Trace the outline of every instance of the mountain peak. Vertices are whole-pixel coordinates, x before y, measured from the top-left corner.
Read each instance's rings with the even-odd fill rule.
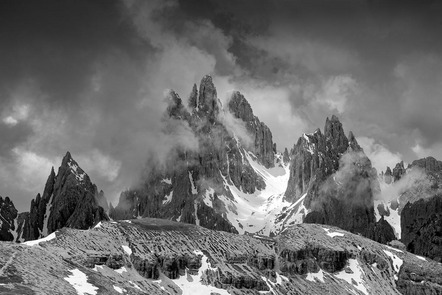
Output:
[[[198,85],[194,84],[190,95],[189,98],[189,102],[188,104],[190,109],[194,109],[197,108],[198,104],[198,91],[197,86]]]
[[[196,111],[197,110],[199,114],[209,117],[209,121],[214,121],[216,117],[219,112],[220,107],[217,96],[217,92],[212,80],[212,76],[207,75],[202,78],[200,85],[198,99]]]
[[[229,111],[236,117],[241,119],[245,122],[249,122],[252,121],[254,116],[253,111],[249,103],[246,99],[239,91],[235,91],[232,95],[230,100],[228,104]]]
[[[72,157],[70,152],[68,150],[63,158],[62,163],[68,163],[71,159],[72,161]]]

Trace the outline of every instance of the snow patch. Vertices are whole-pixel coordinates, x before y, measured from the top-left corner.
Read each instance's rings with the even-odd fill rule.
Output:
[[[173,195],[173,191],[172,190],[169,194],[169,195],[164,196],[166,197],[165,201],[164,199],[162,203],[164,205],[170,203],[172,199]]]
[[[46,237],[40,239],[28,241],[23,243],[24,245],[31,246],[37,245],[42,242],[46,242],[51,240],[55,238],[56,238],[56,232],[54,232],[52,233]]]
[[[323,228],[327,233],[328,236],[332,237],[332,238],[337,236],[340,237],[344,236],[344,233],[336,232],[330,232],[330,229],[326,228]]]
[[[169,178],[166,179],[167,178],[165,178],[160,181],[169,185],[173,184],[172,183],[171,179]]]
[[[76,290],[78,295],[86,295],[84,294],[96,295],[97,293],[98,288],[91,284],[87,282],[87,275],[77,269],[74,269],[69,271],[73,274],[63,279],[69,282],[75,289]]]
[[[101,221],[97,223],[94,227],[94,229],[97,228],[101,228],[102,224]]]
[[[364,282],[363,277],[364,273],[357,259],[350,259],[348,260],[349,264],[349,268],[351,269],[352,273],[347,273],[344,268],[344,270],[333,275],[337,278],[344,280],[354,287],[362,292],[367,295],[369,294]]]
[[[119,269],[113,270],[116,272],[120,274],[123,274],[123,272],[127,272],[127,270],[124,266]]]
[[[190,171],[188,172],[189,174],[189,179],[191,183],[191,190],[193,195],[194,195],[198,194],[198,191],[194,183],[193,177]]]
[[[101,265],[95,265],[93,269],[92,270],[96,272],[100,271],[99,270],[99,269],[103,269],[103,266]]]
[[[394,276],[395,280],[398,280],[398,276],[397,275],[399,272],[401,265],[402,267],[403,261],[403,260],[399,258],[399,257],[395,255],[391,252],[386,250],[383,250],[385,254],[391,258],[393,263],[393,268],[396,274]]]
[[[195,199],[194,203],[194,207],[195,223],[196,225],[200,226],[200,221],[197,214],[198,205],[197,207],[197,202]]]
[[[307,280],[308,280],[312,282],[316,282],[316,280],[321,281],[319,282],[325,283],[324,278],[324,274],[321,268],[317,273],[307,273],[306,281]]]
[[[137,289],[141,291],[143,290],[138,286],[138,285],[131,281],[128,282],[135,287]]]
[[[124,294],[122,293],[127,291],[126,290],[114,285],[113,287],[115,291],[116,291],[121,294]]]
[[[398,251],[396,252],[404,253],[402,250],[388,246],[386,245],[385,247],[391,250]]]
[[[427,260],[423,257],[416,255],[415,256],[415,257],[421,260],[425,261]]]
[[[215,191],[213,188],[210,188],[206,190],[204,195],[203,196],[203,202],[209,207],[213,208],[213,198]]]
[[[125,245],[123,245],[121,246],[126,253],[130,256],[132,253],[132,251],[130,247]]]
[[[67,163],[69,167],[78,181],[82,182],[84,180],[85,174],[84,172],[79,171],[79,166],[71,161],[70,161]]]

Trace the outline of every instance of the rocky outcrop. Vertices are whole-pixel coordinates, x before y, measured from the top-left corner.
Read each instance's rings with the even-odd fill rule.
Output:
[[[0,265],[4,265],[0,293],[22,293],[69,294],[75,291],[65,278],[74,270],[79,271],[88,277],[88,282],[96,288],[97,294],[114,294],[116,289],[122,289],[128,294],[178,294],[199,290],[203,294],[235,294],[240,295],[264,293],[283,294],[381,294],[439,294],[442,289],[442,268],[439,263],[384,245],[334,227],[309,224],[296,225],[274,238],[256,237],[214,231],[193,225],[173,222],[166,220],[147,218],[114,222],[103,222],[92,229],[84,231],[67,228],[59,230],[52,240],[40,243],[36,246],[0,243]]]
[[[403,161],[399,162],[401,163],[396,164],[395,168],[394,168],[392,173],[393,179],[393,181],[399,181],[397,180],[401,179],[402,175],[406,173],[406,169],[405,169]]]
[[[432,157],[426,157],[428,158],[424,158],[417,160],[413,161],[411,165],[412,167],[414,166],[422,168],[426,173],[437,173],[442,171],[442,161],[439,161]]]
[[[0,195],[0,241],[12,241],[14,238],[14,233],[16,229],[15,221],[17,217],[18,213],[13,203],[8,196],[3,199]]]
[[[347,139],[342,124],[335,115],[331,119],[327,118],[324,129],[324,135],[319,128],[313,134],[304,134],[295,145],[290,156],[291,160],[290,178],[285,196],[287,200],[294,202],[306,194],[303,204],[309,212],[305,217],[304,222],[311,223],[330,224],[352,232],[359,233],[365,236],[369,236],[369,229],[374,228],[373,189],[376,185],[377,177],[375,170],[371,167],[371,162],[365,155],[351,131]]]
[[[387,244],[392,241],[396,239],[396,238],[394,230],[390,224],[385,220],[383,216],[382,216],[380,220],[370,226],[369,231],[368,229],[367,237],[375,241],[383,244]]]
[[[287,148],[285,148],[283,154],[283,162],[284,164],[288,164],[290,161],[290,156],[288,151]]]
[[[252,151],[265,167],[269,168],[274,166],[274,153],[277,153],[273,149],[272,133],[271,133],[270,129],[255,116],[249,103],[240,92],[236,91],[233,94],[228,104],[229,110],[235,117],[240,119],[245,122],[247,130],[251,136],[254,144]]]
[[[107,202],[102,191],[98,192],[97,188],[90,180],[89,176],[81,169],[76,161],[72,158],[70,152],[66,153],[56,176],[53,167],[48,178],[42,195],[38,194],[36,198],[32,200],[29,213],[19,216],[18,223],[18,228],[16,241],[23,241],[38,239],[64,227],[68,227],[80,229],[87,229],[102,220],[109,220],[106,212],[107,208]]]
[[[442,195],[437,195],[432,198],[419,200],[413,203],[407,203],[403,209],[401,215],[402,242],[404,243],[408,251],[416,254],[425,256],[442,263]]]

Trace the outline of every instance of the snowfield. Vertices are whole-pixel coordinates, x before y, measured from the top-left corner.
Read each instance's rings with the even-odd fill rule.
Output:
[[[220,194],[219,198],[224,204],[227,211],[225,214],[227,219],[231,222],[240,234],[249,233],[254,233],[268,236],[272,233],[280,232],[286,224],[302,223],[303,217],[307,214],[307,210],[303,205],[304,195],[294,203],[284,200],[284,194],[287,188],[290,172],[290,166],[282,164],[282,155],[276,155],[275,163],[275,167],[268,169],[256,161],[253,153],[241,149],[244,160],[248,161],[256,173],[264,180],[266,187],[262,190],[257,190],[252,194],[245,193],[240,189],[233,185],[229,179],[220,173],[223,179],[224,187],[232,193],[234,200]],[[210,195],[214,188],[210,188],[206,193],[204,200],[205,204],[209,204],[211,200]],[[281,215],[285,210],[296,213],[289,214],[281,221],[277,221],[277,217]]]

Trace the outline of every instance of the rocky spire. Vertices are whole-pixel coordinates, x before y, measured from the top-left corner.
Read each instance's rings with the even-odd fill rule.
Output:
[[[177,119],[184,118],[188,117],[188,113],[183,104],[182,105],[182,100],[179,96],[175,91],[171,90],[169,93],[168,98],[168,104],[166,112],[169,117]]]
[[[356,152],[359,152],[363,150],[358,143],[352,131],[350,131],[349,134],[348,138],[349,146],[349,150]]]
[[[392,173],[394,181],[398,181],[402,176],[402,175],[406,173],[406,172],[403,161],[400,161],[402,162],[396,164],[395,168],[393,169],[393,173]]]
[[[205,75],[201,81],[199,91],[198,101],[197,108],[198,113],[202,118],[202,116],[207,117],[210,123],[212,123],[215,121],[220,109],[219,101],[218,101],[216,89],[213,83],[211,75]]]
[[[330,119],[327,117],[324,129],[324,135],[327,142],[331,145],[330,147],[335,150],[339,153],[342,153],[346,151],[348,147],[348,140],[345,134],[342,125],[337,116],[333,115]]]
[[[20,238],[27,240],[33,240],[47,235],[63,227],[69,227],[81,229],[87,229],[100,220],[107,220],[108,218],[103,207],[105,203],[103,192],[98,193],[96,187],[90,180],[88,175],[79,167],[78,163],[74,160],[68,151],[63,159],[56,176],[53,166],[44,189],[42,196],[39,193],[36,198],[32,200],[29,214],[20,221]]]
[[[198,105],[198,93],[197,86],[198,85],[194,84],[190,95],[189,98],[189,104],[188,104],[190,109],[196,109]]]
[[[288,164],[290,162],[290,158],[289,153],[286,147],[284,150],[283,156],[283,160],[284,164]]]
[[[235,90],[228,104],[229,111],[237,118],[245,122],[246,128],[251,137],[251,138],[254,143],[254,149],[253,151],[263,165],[268,168],[274,166],[274,155],[276,147],[273,143],[271,130],[253,114],[253,111],[249,103],[241,93]]]
[[[388,184],[390,184],[392,181],[392,173],[391,168],[387,166],[384,176],[384,182]]]

